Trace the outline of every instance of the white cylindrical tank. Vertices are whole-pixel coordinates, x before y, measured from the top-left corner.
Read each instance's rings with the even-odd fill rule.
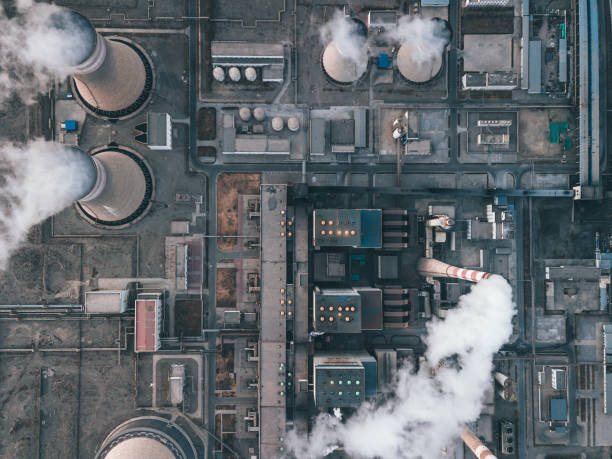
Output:
[[[262,121],[264,120],[266,116],[265,111],[263,107],[255,107],[253,111],[253,117],[258,121]]]
[[[225,72],[223,68],[218,66],[213,69],[213,77],[216,81],[223,82],[225,79]]]
[[[284,125],[283,119],[277,116],[278,117],[273,117],[271,121],[271,126],[274,131],[280,131],[283,129]]]
[[[425,277],[458,278],[473,282],[477,282],[483,279],[490,277],[491,273],[484,272],[453,266],[432,258],[421,258],[418,262],[417,268],[420,274]]]
[[[236,82],[240,81],[241,77],[241,74],[239,69],[237,68],[239,67],[230,67],[228,71],[229,78],[233,81]]]
[[[300,126],[299,119],[296,117],[290,117],[287,121],[287,127],[290,131],[295,132],[299,131]]]
[[[251,117],[251,109],[248,107],[241,107],[239,110],[239,115],[240,119],[244,121],[248,121]]]
[[[244,70],[245,79],[248,81],[252,82],[256,80],[257,78],[257,72],[255,68],[250,66]]]

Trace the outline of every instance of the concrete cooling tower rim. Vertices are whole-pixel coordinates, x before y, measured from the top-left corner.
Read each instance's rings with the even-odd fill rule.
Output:
[[[142,174],[144,181],[144,194],[139,206],[127,216],[114,220],[106,220],[93,215],[88,209],[91,205],[91,201],[75,202],[76,209],[83,218],[91,224],[100,227],[108,229],[121,229],[129,226],[137,222],[145,216],[151,207],[155,189],[153,172],[146,160],[137,152],[129,147],[112,145],[98,148],[91,152],[91,157],[95,161],[97,155],[107,152],[112,152],[122,154],[133,161]],[[94,162],[94,166],[98,167],[98,163]],[[90,195],[95,191],[93,189]],[[104,180],[106,183],[106,176]]]
[[[154,69],[153,64],[147,52],[139,45],[128,38],[117,36],[100,36],[98,40],[104,39],[124,44],[130,47],[138,56],[142,62],[145,70],[145,85],[138,99],[129,106],[117,111],[110,111],[101,109],[90,104],[80,93],[73,77],[70,78],[70,83],[72,90],[80,104],[92,115],[101,118],[115,120],[128,118],[137,114],[151,99],[155,82]],[[99,50],[97,46],[94,51]]]
[[[368,63],[367,52],[364,46],[364,60],[363,65],[356,63],[351,59],[343,55],[338,49],[333,40],[324,49],[321,58],[321,64],[325,75],[333,82],[340,85],[350,85],[361,79],[366,73],[368,69]]]
[[[176,424],[156,416],[144,416],[131,419],[119,425],[107,436],[94,458],[99,459],[195,459],[197,454],[192,441],[184,430]]]

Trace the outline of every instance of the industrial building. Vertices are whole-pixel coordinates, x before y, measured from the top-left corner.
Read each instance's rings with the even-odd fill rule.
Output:
[[[37,174],[21,192],[5,186],[6,267],[0,269],[0,371],[3,375],[0,457],[260,458],[297,457],[294,434],[315,449],[308,436],[324,423],[350,425],[351,419],[371,412],[364,437],[375,457],[387,457],[386,437],[376,430],[376,408],[393,413],[398,430],[431,434],[427,420],[433,410],[446,417],[451,435],[432,437],[432,451],[416,452],[409,443],[395,453],[452,458],[602,457],[612,448],[612,324],[611,309],[612,242],[608,145],[609,117],[610,5],[589,0],[419,0],[346,3],[224,0],[169,2],[65,1],[45,20],[45,2],[17,7],[0,21],[44,50],[38,34],[27,30],[31,14],[42,21],[49,43],[59,43],[67,64],[57,71],[26,60],[23,81],[40,70],[45,78],[40,94],[12,94],[0,129],[7,157],[0,187],[33,169]],[[498,322],[482,326],[468,337],[481,343],[494,330],[508,337],[479,368],[487,368],[465,387],[456,384],[474,365],[460,356],[476,349],[446,349],[446,343],[464,338],[474,324],[464,319],[458,332],[447,331],[442,352],[431,342],[432,330],[471,307],[464,295],[505,281],[510,285],[516,313],[511,319],[489,308],[511,302],[492,293],[481,296]],[[63,153],[70,183],[64,183],[32,161],[8,162],[9,152],[40,137]],[[302,456],[352,457],[340,427],[326,430],[326,449]],[[432,406],[406,406],[403,398],[426,387],[433,389]],[[51,197],[68,187],[68,202],[57,208],[37,201],[32,186]],[[466,408],[458,421],[433,403],[439,399]],[[0,68],[0,82],[14,78]]]

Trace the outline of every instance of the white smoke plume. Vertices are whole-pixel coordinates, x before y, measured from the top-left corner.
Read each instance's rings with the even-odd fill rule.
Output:
[[[95,180],[95,170],[86,154],[61,144],[36,140],[26,145],[4,144],[0,145],[0,269],[6,268],[11,255],[25,239],[30,228],[60,211],[89,192]]]
[[[289,452],[299,459],[321,457],[340,446],[352,457],[407,458],[440,458],[442,449],[461,434],[463,425],[477,419],[482,408],[482,399],[492,380],[492,356],[512,335],[512,318],[516,312],[510,285],[501,276],[493,276],[476,284],[469,293],[461,297],[457,308],[448,312],[444,320],[433,319],[428,325],[426,358],[434,367],[443,357],[457,360],[458,367],[442,367],[433,377],[429,368],[422,368],[415,375],[409,367],[400,369],[390,398],[378,404],[366,404],[344,422],[340,417],[323,414],[318,416],[309,435],[300,436],[293,430],[288,437]]]
[[[325,45],[333,41],[336,47],[341,54],[352,61],[360,67],[366,66],[368,58],[366,43],[366,36],[361,35],[358,24],[343,14],[341,10],[335,10],[331,20],[324,24],[319,30],[322,43]]]
[[[450,31],[442,20],[434,20],[417,16],[401,16],[396,27],[388,31],[385,35],[388,40],[399,44],[410,43],[411,57],[416,63],[420,63],[433,60],[442,54],[445,47],[450,41]]]
[[[61,79],[67,77],[73,70],[76,61],[87,52],[91,38],[83,25],[70,20],[69,11],[52,4],[42,3],[35,3],[30,0],[17,0],[16,5],[16,14],[9,18],[4,9],[0,7],[0,104],[15,94],[26,103],[33,103],[37,94],[47,89],[55,78]],[[58,20],[63,27],[57,27]]]

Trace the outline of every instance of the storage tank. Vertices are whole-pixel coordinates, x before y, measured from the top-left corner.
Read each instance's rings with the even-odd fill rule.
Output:
[[[262,107],[255,107],[253,111],[253,117],[258,121],[262,121],[266,118],[265,109]]]
[[[95,455],[95,459],[194,459],[198,458],[198,453],[190,437],[181,427],[169,420],[153,416],[144,416],[129,420],[118,426],[108,435]]]
[[[239,69],[237,68],[239,67],[230,67],[228,71],[229,78],[233,81],[236,82],[240,81],[241,77],[241,74]]]
[[[133,150],[126,147],[110,146],[98,149],[91,154],[91,161],[94,171],[92,175],[95,179],[89,192],[83,195],[75,204],[81,216],[90,223],[111,229],[119,229],[135,222],[144,216],[150,208],[154,193],[154,184],[152,171],[142,156]]]
[[[257,72],[255,68],[253,67],[247,67],[244,71],[245,79],[250,82],[254,82],[257,78]]]
[[[221,67],[215,67],[213,70],[213,77],[216,81],[223,82],[225,79],[225,72],[223,68]]]
[[[367,27],[358,19],[353,18],[348,20],[353,24],[349,36],[343,42],[336,39],[327,44],[323,52],[322,59],[322,65],[327,76],[337,83],[342,84],[350,84],[358,80],[363,76],[367,69],[368,61],[368,53],[366,44],[367,38]]]
[[[414,33],[405,37],[396,55],[396,66],[401,75],[408,81],[419,84],[425,83],[434,79],[439,75],[443,67],[445,46],[450,42],[450,28],[447,22],[438,18],[430,19],[414,19],[420,26],[414,28]],[[411,26],[409,21],[407,27]]]
[[[299,130],[300,126],[299,119],[296,117],[290,117],[287,121],[287,126],[289,130],[293,132],[297,132]]]
[[[271,121],[271,126],[274,131],[280,131],[282,130],[284,126],[284,122],[282,118],[278,117],[273,117]]]
[[[127,38],[121,37],[102,37],[85,17],[71,10],[64,9],[50,16],[51,27],[68,32],[77,27],[80,31],[79,38],[81,42],[72,46],[68,43],[66,53],[72,72],[71,85],[76,98],[91,114],[103,118],[117,119],[127,117],[134,114],[143,107],[150,97],[154,82],[154,76],[151,62],[143,49]]]
[[[241,120],[246,121],[250,120],[251,116],[251,109],[248,107],[241,107],[239,110],[239,116]]]

